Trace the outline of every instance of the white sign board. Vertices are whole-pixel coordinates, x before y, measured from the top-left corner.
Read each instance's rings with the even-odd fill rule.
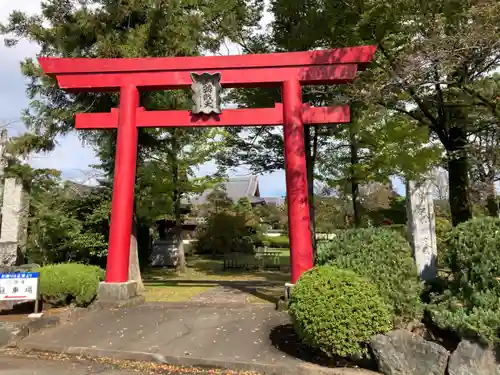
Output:
[[[27,272],[25,273],[0,273],[0,301],[5,300],[15,301],[18,300],[24,300],[29,301],[38,299],[39,285],[39,272]]]

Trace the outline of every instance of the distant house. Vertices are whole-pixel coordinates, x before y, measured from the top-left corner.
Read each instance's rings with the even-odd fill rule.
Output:
[[[258,176],[250,175],[246,176],[230,178],[222,183],[218,186],[212,189],[208,189],[201,195],[191,200],[191,204],[195,206],[206,204],[209,196],[215,189],[219,188],[225,191],[228,197],[235,203],[240,199],[245,197],[249,199],[250,203],[254,206],[261,205],[267,205],[279,207],[285,205],[285,199],[282,197],[261,197],[259,186]]]

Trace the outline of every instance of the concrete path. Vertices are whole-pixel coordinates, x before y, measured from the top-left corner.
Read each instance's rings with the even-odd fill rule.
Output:
[[[83,362],[65,361],[51,361],[33,358],[25,358],[5,356],[0,355],[0,375],[81,375],[99,374],[104,375],[141,375],[140,373],[123,370],[113,370],[97,364],[91,364]]]
[[[178,365],[218,367],[239,370],[250,370],[263,373],[300,375],[305,374],[354,374],[369,374],[355,370],[343,370],[320,367],[296,358],[294,353],[282,347],[288,340],[286,333],[290,322],[287,314],[275,311],[273,305],[226,304],[222,305],[185,303],[187,304],[146,304],[141,306],[117,310],[99,310],[90,312],[76,321],[38,332],[29,336],[18,344],[19,349],[46,351],[121,359],[153,361]]]
[[[228,286],[218,286],[191,298],[191,301],[201,303],[237,303],[241,304],[248,303],[249,295],[247,292]]]

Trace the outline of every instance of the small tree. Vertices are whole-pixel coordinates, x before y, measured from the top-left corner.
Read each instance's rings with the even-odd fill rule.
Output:
[[[211,215],[207,220],[207,223],[199,230],[198,234],[197,251],[203,254],[209,254],[213,255],[231,253],[231,252],[240,253],[252,253],[254,248],[251,230],[247,225],[245,216],[226,212],[222,212]]]
[[[248,198],[244,197],[234,204],[223,189],[215,189],[208,197],[208,202],[205,206],[204,210],[208,213],[207,219],[207,223],[198,230],[198,252],[215,255],[233,252],[240,253],[252,253],[254,249],[254,244],[261,241],[261,231],[260,218],[255,213]]]

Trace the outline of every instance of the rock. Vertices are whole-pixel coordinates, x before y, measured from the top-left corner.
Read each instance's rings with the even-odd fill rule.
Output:
[[[16,323],[4,322],[0,322],[0,348],[10,347],[12,343],[27,336],[29,331],[29,330],[26,324],[15,322]]]
[[[500,368],[496,360],[495,353],[489,348],[480,346],[479,344],[471,342],[467,340],[462,340],[450,357],[448,369],[449,375],[500,375]]]
[[[435,343],[424,340],[423,338],[405,330],[397,330],[384,335],[378,335],[373,338],[370,344],[377,362],[380,371],[386,375],[444,375],[446,370],[449,356],[449,352],[441,346]]]

